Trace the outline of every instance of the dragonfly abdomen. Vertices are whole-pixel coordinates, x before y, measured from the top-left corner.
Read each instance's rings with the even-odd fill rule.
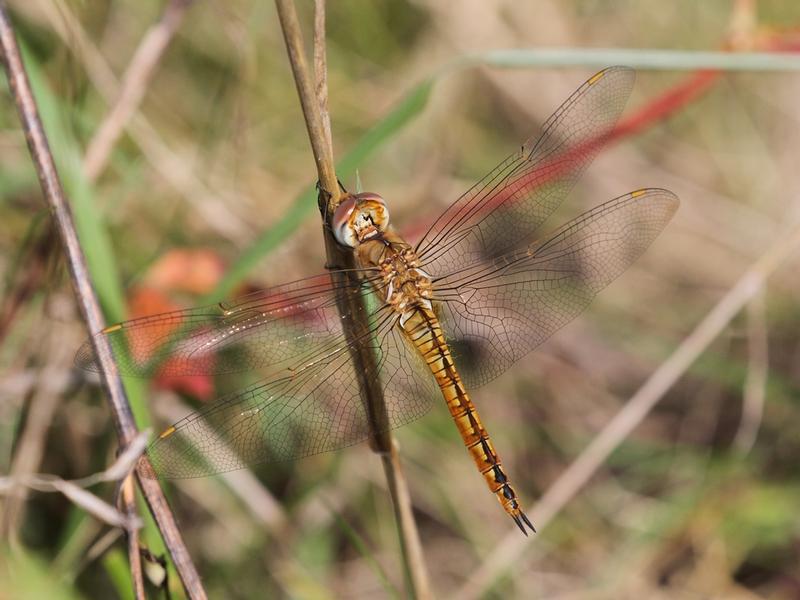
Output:
[[[467,449],[490,490],[524,533],[526,524],[535,532],[534,528],[521,509],[518,497],[503,467],[500,459],[462,382],[454,363],[435,314],[425,306],[418,306],[404,315],[401,326],[409,340],[416,348],[432,372],[441,390],[451,415]]]

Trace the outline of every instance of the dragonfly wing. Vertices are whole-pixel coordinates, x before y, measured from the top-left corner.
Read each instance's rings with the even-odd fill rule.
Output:
[[[147,377],[157,371],[163,375],[180,376],[237,372],[278,365],[310,351],[342,332],[342,320],[336,306],[336,288],[364,285],[357,282],[343,281],[334,285],[328,273],[317,276],[274,287],[227,302],[139,318],[109,327],[94,335],[105,337],[110,345],[120,372],[124,375]],[[76,366],[88,370],[98,371],[98,363],[90,340],[84,343],[75,359]]]
[[[463,379],[468,386],[479,386],[498,376],[516,361],[536,347],[585,309],[597,293],[617,277],[642,254],[670,220],[679,205],[678,198],[666,189],[647,189],[630,193],[601,205],[569,222],[545,240],[495,259],[480,261],[469,267],[435,281],[434,294],[440,301],[437,311]]]
[[[459,266],[501,255],[531,241],[535,231],[560,204],[577,179],[603,146],[619,117],[630,94],[635,77],[634,71],[625,67],[612,67],[597,73],[568,98],[545,123],[541,136],[528,140],[521,150],[505,160],[455,202],[440,216],[417,246],[417,251],[426,271],[435,277],[454,271]]]
[[[353,366],[348,345],[342,335],[303,364],[297,363],[291,372],[266,379],[230,396],[223,397],[207,407],[186,417],[164,432],[147,451],[158,476],[168,478],[188,478],[239,469],[247,465],[294,459],[345,447],[368,439],[371,434],[370,418],[359,390],[359,375]],[[384,392],[388,419],[376,425],[380,429],[394,428],[414,420],[427,412],[438,389],[430,373],[413,347],[407,344],[396,324],[396,317],[384,309],[369,336],[358,341],[376,353],[377,367],[366,373],[366,377],[379,379]]]

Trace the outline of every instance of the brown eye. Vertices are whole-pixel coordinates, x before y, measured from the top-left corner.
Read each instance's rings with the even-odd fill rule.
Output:
[[[372,192],[363,192],[355,195],[354,198],[363,203],[373,203],[381,205],[386,210],[386,203],[382,196]]]
[[[332,229],[335,239],[341,244],[346,246],[355,247],[357,240],[356,234],[352,229],[349,222],[351,216],[356,206],[357,201],[355,197],[351,196],[341,202],[335,210],[332,220]]]

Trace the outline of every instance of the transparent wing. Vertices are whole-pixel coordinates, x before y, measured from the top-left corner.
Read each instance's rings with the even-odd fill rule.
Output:
[[[109,327],[95,335],[107,337],[122,375],[149,376],[156,370],[165,375],[178,376],[238,372],[279,364],[313,350],[317,345],[329,343],[331,337],[341,336],[343,319],[336,308],[337,289],[358,287],[359,283],[348,280],[333,284],[329,273],[266,289],[229,302],[139,318]],[[78,351],[75,362],[81,368],[95,371],[99,368],[90,339]]]
[[[148,452],[157,476],[169,478],[198,477],[266,462],[294,459],[351,445],[370,438],[370,417],[360,394],[358,380],[362,374],[356,372],[345,339],[339,339],[296,365],[289,372],[266,379],[239,392],[223,398],[178,422],[151,445]],[[384,390],[388,419],[376,425],[381,430],[400,426],[425,414],[438,390],[432,376],[413,347],[407,344],[401,331],[395,326],[396,316],[381,310],[379,321],[360,342],[376,353],[378,367],[362,375],[378,380]]]
[[[479,386],[498,376],[516,361],[536,347],[585,309],[597,293],[617,277],[638,258],[668,223],[679,205],[678,197],[665,189],[647,189],[630,193],[605,203],[569,222],[544,241],[493,259],[485,260],[436,280],[434,286],[438,314],[460,372],[467,386]]]
[[[618,119],[630,94],[635,78],[634,70],[624,67],[611,67],[594,75],[566,100],[545,123],[540,137],[529,140],[520,151],[506,159],[461,197],[440,216],[417,246],[417,252],[426,271],[435,277],[445,275],[460,266],[501,255],[531,241],[535,231],[559,205],[582,172],[598,153]]]

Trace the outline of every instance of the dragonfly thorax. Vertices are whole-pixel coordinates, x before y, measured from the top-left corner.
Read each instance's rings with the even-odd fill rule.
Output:
[[[377,268],[381,276],[374,281],[373,286],[379,297],[401,315],[418,306],[426,306],[430,308],[430,300],[432,293],[431,277],[421,268],[419,259],[413,249],[397,235],[390,231],[385,233],[377,240],[370,240],[359,245],[356,251],[357,261],[362,268]]]

